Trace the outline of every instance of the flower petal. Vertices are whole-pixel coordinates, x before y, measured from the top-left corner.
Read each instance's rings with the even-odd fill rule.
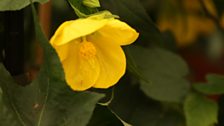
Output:
[[[129,25],[124,22],[120,21],[116,19],[111,19],[105,26],[98,30],[98,32],[100,32],[102,36],[103,37],[109,41],[114,43],[115,42],[120,45],[128,45],[132,43],[138,38],[139,34],[139,33],[136,32],[135,29],[131,28]]]
[[[99,64],[96,58],[89,59],[87,60],[83,59],[79,59],[81,58],[75,54],[74,55],[74,56],[68,59],[63,62],[63,66],[65,73],[65,77],[68,84],[72,89],[78,91],[82,91],[87,89],[93,86],[95,83],[98,77],[100,69]]]
[[[67,21],[60,25],[56,32],[55,33],[52,37],[50,41],[52,45],[62,45],[67,43],[73,40],[92,33],[103,27],[108,21],[107,19],[88,18],[87,18],[85,19],[79,19],[75,20]]]
[[[94,86],[92,87],[99,88],[107,88],[116,84],[119,80],[124,74],[126,69],[126,62],[125,55],[121,47],[118,45],[114,43],[111,43],[108,39],[108,42],[101,38],[100,34],[96,34],[90,36],[88,36],[88,40],[93,42],[96,46],[97,53],[97,57],[100,65],[100,71],[99,76]]]
[[[68,58],[68,57],[72,57],[74,54],[74,50],[78,50],[78,46],[79,44],[77,43],[80,43],[81,39],[77,39],[75,40],[74,40],[69,43],[63,45],[57,46],[58,45],[53,45],[53,46],[56,50],[59,56],[61,62],[62,62]]]

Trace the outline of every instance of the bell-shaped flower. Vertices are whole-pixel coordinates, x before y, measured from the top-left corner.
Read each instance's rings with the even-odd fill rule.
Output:
[[[74,90],[78,91],[85,90],[92,87],[97,88],[107,88],[112,86],[117,83],[124,74],[126,70],[126,58],[121,46],[128,45],[132,43],[137,39],[139,34],[131,27],[125,23],[117,19],[111,18],[106,18],[101,14],[86,18],[68,21],[67,21],[60,25],[51,39],[50,42],[55,49],[58,54],[64,70],[66,80],[69,86]]]

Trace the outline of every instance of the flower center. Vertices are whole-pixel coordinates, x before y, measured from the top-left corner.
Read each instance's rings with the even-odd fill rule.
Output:
[[[81,57],[86,59],[94,57],[96,54],[96,49],[92,42],[89,42],[85,40],[82,42],[81,43],[79,53]]]

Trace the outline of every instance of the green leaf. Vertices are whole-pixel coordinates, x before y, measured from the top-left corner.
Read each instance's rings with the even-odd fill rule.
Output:
[[[137,46],[134,46],[129,48],[136,64],[143,77],[144,78],[148,80],[149,81],[141,80],[140,81],[140,86],[143,92],[148,96],[154,99],[162,101],[175,102],[180,102],[184,97],[188,91],[189,87],[188,81],[184,78],[188,73],[188,68],[186,64],[179,56],[175,54],[160,48],[151,48],[149,49]]]
[[[6,101],[5,103],[10,103],[7,107],[11,108],[14,112],[17,118],[23,126],[29,125],[33,125],[35,126],[40,113],[40,110],[42,110],[42,106],[44,99],[44,93],[43,95],[37,83],[34,83],[24,87],[20,86],[14,82],[13,78],[10,75],[1,63],[0,71],[1,75],[0,83],[3,90],[3,94],[4,98]]]
[[[197,83],[193,85],[194,89],[195,89],[200,92],[206,94],[213,95],[220,94],[224,94],[224,76],[220,75],[210,74],[211,75],[207,75],[207,78],[206,76],[208,83]]]
[[[0,117],[1,122],[0,123],[1,124],[13,126],[13,125],[18,126],[21,124],[23,126],[59,126],[63,125],[70,126],[76,125],[79,126],[85,126],[88,122],[99,99],[100,99],[104,96],[101,94],[90,92],[86,92],[76,93],[72,91],[67,88],[64,89],[59,92],[49,92],[51,87],[47,87],[46,81],[43,77],[39,76],[38,81],[42,80],[44,82],[39,82],[35,81],[28,86],[22,87],[14,83],[12,78],[2,65],[0,67],[1,77],[5,77],[0,79],[0,83],[3,90],[3,97],[0,97],[2,99],[4,99],[4,102],[1,101],[0,107],[4,109],[0,109],[0,115],[5,115]],[[41,84],[46,84],[45,88],[49,88],[46,90],[41,88]],[[59,88],[56,86],[52,86],[52,88]],[[60,84],[55,82],[54,85]]]
[[[186,99],[184,103],[184,109],[186,118],[187,126],[211,126],[217,123],[218,110],[218,106],[216,102],[210,100],[200,95],[191,93],[193,94],[189,94],[189,95]]]
[[[113,110],[113,112],[121,118],[126,122],[134,126],[184,126],[184,119],[182,114],[175,110],[170,108],[166,108],[166,109],[158,102],[151,99],[150,99],[146,96],[139,90],[137,85],[133,85],[133,84],[126,80],[127,81],[123,81],[115,87],[115,94],[114,99],[112,102],[109,107]]]
[[[86,6],[83,4],[83,0],[68,0],[68,2],[69,2],[71,6],[74,10],[77,15],[77,16],[82,17],[86,17],[91,14],[98,12],[97,8],[90,8]]]
[[[143,44],[150,45],[157,45],[164,46],[165,44],[162,38],[162,36],[160,32],[156,26],[146,12],[144,8],[139,1],[140,0],[100,0],[101,6],[102,7],[109,10],[110,11],[114,14],[119,15],[120,19],[126,22],[133,27],[140,33],[140,37],[138,38],[138,42],[145,43]]]
[[[24,8],[30,4],[30,0],[0,0],[0,11],[10,11],[19,10],[23,8]],[[33,0],[33,2],[35,2],[44,3],[48,1],[49,0]]]
[[[59,95],[54,99],[56,100],[51,99],[46,105],[46,108],[43,114],[42,119],[41,125],[48,126],[63,126],[61,125],[70,126],[75,126],[73,125],[82,126],[86,126],[90,119],[96,104],[100,98],[101,99],[103,96],[105,96],[100,94],[91,92],[86,92],[78,93],[74,94],[74,92],[70,93],[71,94],[66,93]]]
[[[1,76],[0,81],[0,116],[0,125],[3,126],[25,126],[23,121],[16,107],[14,102],[10,96],[9,93],[12,93],[7,90],[6,86],[11,85],[15,85],[15,83],[9,75],[9,73],[7,72],[2,64],[0,64],[0,72]]]
[[[147,82],[149,81],[145,78],[144,78],[142,74],[139,70],[136,64],[129,48],[129,46],[123,48],[125,52],[127,63],[127,68],[130,73],[132,73],[136,78],[146,81]]]

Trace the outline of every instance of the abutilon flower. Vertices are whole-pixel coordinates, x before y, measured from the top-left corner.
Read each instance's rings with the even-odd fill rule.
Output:
[[[66,80],[68,84],[73,90],[80,91],[85,90],[92,87],[97,88],[107,88],[112,86],[118,82],[120,78],[124,75],[126,68],[126,58],[121,46],[128,45],[132,43],[137,39],[139,34],[132,28],[124,22],[114,18],[106,18],[101,14],[86,18],[82,18],[75,20],[67,21],[60,25],[51,39],[50,42],[55,49],[58,54],[64,70]]]

